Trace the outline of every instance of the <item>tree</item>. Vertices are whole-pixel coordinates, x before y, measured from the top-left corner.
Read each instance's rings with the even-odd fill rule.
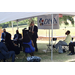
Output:
[[[59,24],[61,25],[63,21],[65,25],[66,25],[70,24],[66,21],[68,20],[72,22],[71,23],[74,27],[74,18],[73,20],[72,16],[64,16],[62,17],[59,18]]]
[[[8,22],[9,27],[13,26],[12,25],[11,21]]]

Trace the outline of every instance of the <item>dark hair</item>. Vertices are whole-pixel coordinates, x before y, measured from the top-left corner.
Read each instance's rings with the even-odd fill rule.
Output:
[[[70,34],[70,31],[68,29],[67,32],[64,34],[68,34],[66,33]]]
[[[10,33],[6,33],[5,41],[6,40],[11,40],[11,34]]]
[[[68,29],[67,33],[70,34],[70,31]]]
[[[33,23],[34,23],[34,21],[30,22]]]
[[[30,42],[31,39],[28,33],[25,33],[23,38],[23,42],[27,42],[26,43]]]
[[[20,31],[16,30],[16,34],[19,34],[19,32]]]

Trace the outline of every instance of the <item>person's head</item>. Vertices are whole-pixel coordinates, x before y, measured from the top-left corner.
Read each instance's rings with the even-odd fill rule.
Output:
[[[6,32],[6,29],[3,29],[3,32]]]
[[[65,34],[67,35],[71,34],[70,33],[69,29]]]
[[[5,39],[7,40],[11,40],[11,34],[10,33],[6,33],[6,35]]]
[[[16,30],[16,34],[19,34],[19,32],[20,31]]]
[[[34,26],[34,21],[32,21],[31,24],[31,26]]]
[[[27,43],[31,41],[29,40],[31,40],[29,35],[27,31],[24,35],[23,39],[24,40],[22,41]]]

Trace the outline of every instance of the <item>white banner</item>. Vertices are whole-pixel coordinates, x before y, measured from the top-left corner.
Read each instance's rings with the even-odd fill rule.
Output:
[[[42,15],[44,16],[39,16],[38,19],[38,28],[41,29],[52,29],[52,15]],[[59,29],[59,15],[54,14],[53,17],[53,29]]]

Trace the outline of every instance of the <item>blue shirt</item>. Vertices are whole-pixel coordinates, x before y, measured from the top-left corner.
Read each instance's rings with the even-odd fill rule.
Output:
[[[27,44],[31,47],[29,48],[25,48],[25,52],[28,53],[34,52],[35,50],[35,49],[32,45],[32,41],[30,40],[31,41],[27,43],[23,42],[23,44]]]
[[[5,33],[3,32],[1,36],[1,40],[4,40],[7,32]]]

